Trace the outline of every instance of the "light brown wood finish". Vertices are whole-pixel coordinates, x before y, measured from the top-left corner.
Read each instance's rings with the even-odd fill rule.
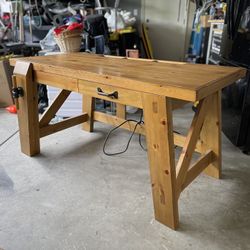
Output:
[[[203,154],[207,152],[208,150],[212,150],[213,151],[216,158],[205,170],[204,173],[205,173],[210,176],[216,178],[221,178],[221,168],[222,162],[221,155],[221,92],[217,92],[215,93],[209,97],[209,106],[207,110],[206,111],[206,115],[200,137],[203,142],[201,149]]]
[[[204,98],[199,104],[190,128],[183,148],[176,168],[177,174],[177,183],[178,195],[180,195],[182,188],[182,186],[185,180],[190,163],[191,162],[193,153],[200,135],[201,128],[202,128],[207,108],[208,108],[208,100]]]
[[[181,187],[182,192],[183,191],[199,174],[201,174],[204,169],[208,167],[209,164],[213,162],[215,158],[212,150],[209,151],[201,156],[197,161],[193,164],[192,165],[188,171],[184,182]]]
[[[19,97],[17,101],[18,103],[18,120],[20,133],[21,151],[25,154],[31,156],[35,155],[40,153],[39,131],[38,110],[38,105],[37,84],[33,80],[32,68],[32,64],[25,62],[17,62],[14,71],[16,86],[23,88],[24,92],[24,97]]]
[[[88,81],[101,83],[107,86],[119,87],[131,90],[161,95],[194,102],[199,100],[217,91],[244,76],[247,70],[241,68],[206,65],[171,63],[138,60],[124,59],[91,55],[83,53],[73,53],[71,54],[64,54],[42,57],[36,57],[12,59],[11,62],[13,66],[16,61],[26,61],[32,63],[35,71],[50,73],[55,77],[66,77],[74,79],[76,78]],[[79,83],[78,89],[82,85]]]
[[[171,100],[161,96],[147,94],[143,94],[143,104],[147,141],[147,145],[150,167],[150,171],[152,187],[155,215],[156,220],[174,229],[178,227],[179,220],[178,215],[178,204],[176,192],[176,178],[175,163],[172,120],[172,113]]]
[[[117,126],[126,121],[125,120],[125,119],[119,117],[106,114],[101,112],[95,111],[94,114],[94,119],[95,121],[99,121],[103,123],[112,125],[113,126]],[[135,125],[136,127],[136,122],[130,121],[127,122],[120,127],[129,131],[134,131]],[[136,133],[140,134],[145,135],[145,129],[144,125],[138,125],[135,132]]]
[[[178,227],[179,220],[178,213],[178,201],[181,191],[185,188],[203,171],[211,176],[219,178],[221,174],[221,139],[220,135],[221,123],[220,90],[231,83],[245,75],[245,69],[202,65],[192,65],[187,63],[127,59],[77,53],[52,56],[18,59],[12,60],[12,65],[16,63],[15,74],[17,85],[25,88],[24,97],[19,99],[20,108],[18,112],[22,152],[28,155],[33,155],[40,152],[39,138],[72,126],[77,124],[84,123],[84,130],[93,131],[94,120],[117,126],[124,121],[124,105],[130,105],[143,109],[145,124],[137,127],[136,133],[146,134],[155,213],[156,220],[174,229]],[[33,67],[34,81],[44,83],[70,91],[74,91],[83,94],[83,106],[84,114],[77,117],[70,118],[57,124],[48,125],[49,120],[66,98],[65,94],[59,97],[43,117],[40,124],[40,132],[38,122],[36,89],[37,85],[33,83],[31,63]],[[172,126],[172,109],[181,107],[187,101],[201,101],[187,136],[174,134]],[[95,97],[115,102],[118,106],[118,111],[115,117],[95,111],[94,103]],[[118,91],[118,99],[99,96],[96,90],[99,86],[105,92]],[[184,148],[175,170],[174,143]],[[201,153],[201,157],[197,162],[190,166],[192,155],[194,151]],[[131,131],[135,126],[136,122],[128,122],[121,127]]]
[[[88,120],[88,114],[86,113],[83,114],[75,117],[64,119],[63,121],[57,122],[58,123],[48,125],[40,128],[40,136],[41,138],[48,135],[55,133],[60,131],[85,122]]]
[[[180,147],[184,147],[185,143],[186,143],[186,139],[187,137],[180,134],[174,133],[174,143],[175,145]],[[203,152],[202,149],[202,143],[203,143],[202,141],[198,139],[195,147],[195,151],[199,153]]]
[[[44,113],[41,118],[39,122],[39,126],[42,127],[48,125],[51,120],[56,114],[57,112],[63,104],[69,95],[70,95],[71,91],[66,90],[62,90],[55,99],[50,106]]]
[[[79,92],[93,97],[102,99],[108,101],[114,102],[116,103],[125,105],[125,104],[140,108],[142,108],[142,106],[141,93],[135,91],[131,91],[124,88],[118,87],[107,86],[104,84],[89,81],[85,81],[79,80]],[[102,91],[109,94],[114,92],[117,91],[118,93],[118,98],[116,99],[109,97],[99,95],[97,89],[100,87]]]
[[[116,116],[123,119],[126,119],[126,106],[122,104],[117,103],[116,106]]]
[[[34,71],[34,81],[40,83],[49,84],[47,85],[53,86],[58,88],[62,88],[63,85],[65,87],[62,89],[65,89],[69,91],[79,92],[78,90],[78,86],[77,79],[53,73],[46,72],[40,71]]]
[[[94,120],[97,121],[114,126],[118,126],[119,125],[125,121],[126,120],[115,116],[109,115],[101,112],[95,111],[94,114]],[[180,134],[174,133],[174,144],[177,146],[182,147],[185,145],[186,137]],[[136,122],[130,121],[121,126],[121,128],[125,129],[129,131],[134,131],[135,125],[136,127]],[[145,129],[145,125],[141,124],[142,125],[138,125],[135,131],[135,133],[146,135]],[[200,140],[198,140],[196,146],[195,151],[200,153],[203,152],[202,143]]]
[[[85,114],[85,111],[88,115],[88,119],[87,121],[83,123],[83,130],[87,131],[88,132],[93,132],[94,124],[94,120],[93,116],[95,108],[95,98],[94,98],[91,96],[83,94],[82,99],[83,97],[82,106],[83,104],[82,109]]]

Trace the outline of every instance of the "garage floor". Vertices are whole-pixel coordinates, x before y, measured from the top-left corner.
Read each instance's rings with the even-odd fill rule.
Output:
[[[110,157],[103,155],[102,148],[104,138],[110,127],[97,123],[95,133],[91,134],[82,131],[78,126],[45,138],[41,142],[42,154],[32,159],[20,153],[18,133],[0,148],[0,249],[9,250],[41,250],[70,249],[135,250],[168,250],[198,249],[209,250],[224,249],[245,250],[250,248],[250,156],[244,155],[223,136],[223,180],[218,180],[202,175],[190,186],[183,193],[179,201],[180,219],[180,231],[173,231],[162,225],[153,219],[153,213],[147,155],[139,146],[137,135],[133,140],[127,153],[120,156]],[[0,108],[0,144],[8,137],[17,130],[16,115],[8,114]],[[175,129],[180,132],[184,130],[192,114],[189,108],[176,112]],[[109,146],[109,150],[118,150],[121,143],[126,143],[129,133],[122,130],[114,136]]]

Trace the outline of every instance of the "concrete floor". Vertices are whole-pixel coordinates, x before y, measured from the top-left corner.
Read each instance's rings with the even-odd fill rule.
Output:
[[[42,249],[55,250],[77,249],[126,250],[181,250],[185,249],[196,250],[207,250],[226,249],[243,250],[250,249],[250,156],[244,155],[223,136],[223,180],[218,180],[202,175],[182,193],[179,203],[180,217],[180,231],[173,231],[154,220],[153,213],[147,155],[138,145],[137,136],[133,140],[128,152],[124,155],[113,157],[106,157],[102,151],[103,140],[110,127],[97,123],[95,133],[91,134],[81,131],[79,127],[75,127],[43,139],[41,143],[42,154],[37,157],[30,158],[20,153],[19,139],[17,134],[0,148],[0,249],[9,250],[38,250]],[[8,114],[2,109],[0,113],[0,144],[10,135],[17,130],[16,115]],[[175,127],[179,132],[185,129],[192,113],[186,110],[176,112]],[[121,131],[111,140],[110,149],[117,150],[120,143],[126,143],[128,136],[127,132]]]

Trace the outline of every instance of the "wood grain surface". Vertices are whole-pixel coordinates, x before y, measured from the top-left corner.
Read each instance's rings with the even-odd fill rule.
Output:
[[[145,60],[116,57],[108,57],[100,55],[96,55],[83,53],[72,53],[68,54],[60,54],[48,56],[17,58],[11,60],[11,65],[15,65],[16,61],[24,61],[32,63],[34,71],[46,73],[50,73],[57,77],[69,77],[76,80],[85,80],[121,88],[160,95],[190,101],[197,101],[217,91],[239,79],[245,76],[246,72],[243,68],[196,64],[151,60]],[[42,81],[46,81],[46,77],[43,76]],[[39,80],[39,74],[37,74],[37,80]]]

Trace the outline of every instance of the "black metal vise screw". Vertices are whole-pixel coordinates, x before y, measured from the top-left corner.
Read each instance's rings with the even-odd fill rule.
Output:
[[[24,92],[23,88],[19,87],[15,88],[13,88],[12,91],[12,95],[14,99],[16,99],[20,97],[23,97],[24,96]]]

